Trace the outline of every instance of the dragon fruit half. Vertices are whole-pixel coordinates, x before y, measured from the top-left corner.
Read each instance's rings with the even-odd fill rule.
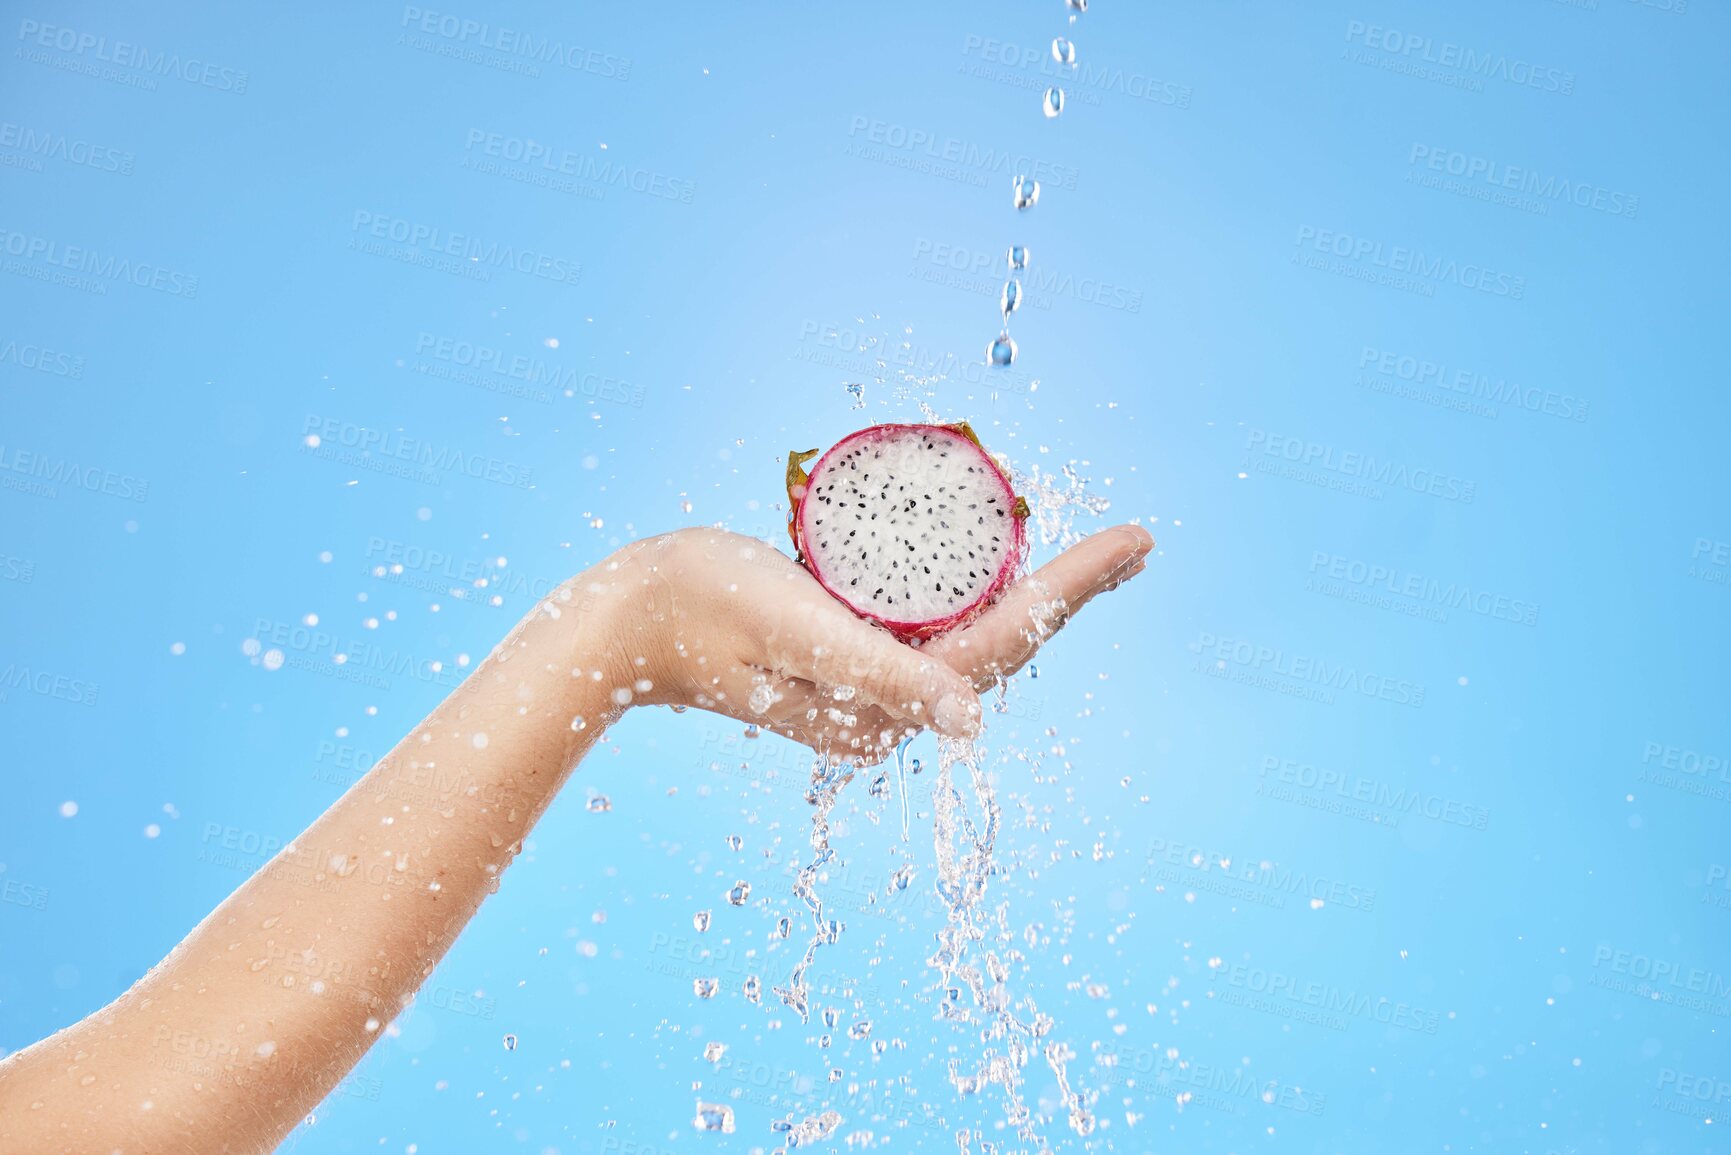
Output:
[[[799,559],[824,588],[861,617],[879,623],[904,640],[928,639],[967,622],[1008,587],[1025,557],[1027,502],[1014,494],[1009,477],[982,446],[966,422],[955,424],[882,424],[856,432],[836,444],[807,472],[803,465],[819,451],[790,452],[786,477],[791,504],[790,533]]]

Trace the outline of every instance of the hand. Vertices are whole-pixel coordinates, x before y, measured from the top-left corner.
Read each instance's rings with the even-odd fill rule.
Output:
[[[1137,527],[1123,526],[1095,535],[1018,584],[970,625],[915,649],[861,619],[827,593],[804,568],[762,541],[718,530],[687,529],[635,544],[576,581],[607,607],[620,703],[694,705],[760,725],[821,751],[869,764],[882,760],[900,739],[927,727],[949,737],[973,737],[982,723],[978,692],[1024,665],[1084,602],[1139,572],[1153,539]]]

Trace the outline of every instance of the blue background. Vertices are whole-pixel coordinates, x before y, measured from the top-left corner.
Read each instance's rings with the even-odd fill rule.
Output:
[[[462,8],[25,5],[7,17],[0,158],[0,670],[0,1053],[21,1047],[112,1000],[427,711],[547,587],[635,537],[698,521],[780,540],[785,451],[828,444],[867,421],[965,417],[1025,475],[1073,470],[1111,509],[1075,529],[1135,519],[1160,539],[1145,577],[1082,615],[1014,687],[986,742],[1007,818],[993,890],[1025,955],[1011,982],[1051,1017],[1100,1124],[1087,1143],[1050,1119],[1054,1147],[1122,1151],[1722,1152],[1731,1084],[1731,907],[1725,679],[1731,570],[1722,375],[1727,12],[1707,3],[1139,4],[1101,0],[1071,30],[1083,65],[1061,118],[1040,116],[1059,2],[739,9],[514,3]],[[773,940],[809,826],[801,754],[711,715],[633,714],[582,765],[504,884],[396,1027],[287,1145],[296,1151],[744,1151],[779,1147],[771,1122],[833,1109],[876,1150],[949,1149],[968,1126],[1014,1149],[997,1092],[958,1099],[944,1066],[980,1055],[975,1032],[934,1021],[931,769],[913,778],[914,840],[900,844],[899,801],[855,780],[839,808],[831,891],[848,928],[813,971],[842,1020],[834,1033],[739,993],[747,973],[781,982],[801,942]],[[425,227],[417,262],[455,235],[581,267],[572,284],[483,260],[425,268],[370,228]],[[1007,244],[1033,250],[1013,369],[983,369]],[[482,465],[418,473],[332,453],[364,427]],[[174,272],[169,292],[86,271],[84,285],[46,282],[69,246]],[[101,60],[117,40],[178,56],[195,80]],[[500,48],[500,26],[574,47],[575,68]],[[1525,192],[1460,175],[1474,158],[1535,173]],[[732,1104],[735,1134],[697,1133],[695,1099]],[[1057,1083],[1038,1057],[1027,1069],[1030,1103],[1051,1115]],[[1009,178],[1027,167],[1043,178],[1038,207],[1016,214]],[[566,177],[486,152],[539,143]],[[1423,361],[1501,401],[1408,379]],[[96,481],[32,479],[19,453]],[[880,893],[905,853],[917,871],[907,893]],[[1320,663],[1372,692],[1304,680]],[[1392,465],[1366,483],[1351,453]]]

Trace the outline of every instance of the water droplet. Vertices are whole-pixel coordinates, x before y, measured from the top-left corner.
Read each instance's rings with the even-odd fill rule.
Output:
[[[827,1138],[844,1120],[837,1111],[829,1110],[817,1116],[812,1116],[788,1128],[786,1146],[792,1148],[817,1143]]]
[[[711,999],[719,989],[719,979],[712,977],[700,977],[693,980],[693,994],[700,999]]]
[[[702,1131],[733,1133],[735,1129],[734,1117],[731,1107],[723,1104],[714,1104],[698,1101],[693,1126]]]
[[[754,723],[746,726],[744,732],[744,737],[751,739],[755,739],[761,736],[761,727]]]
[[[1037,204],[1040,193],[1040,184],[1035,178],[1019,174],[1013,180],[1013,203],[1017,210],[1024,211]]]
[[[1012,273],[1025,270],[1029,264],[1030,254],[1027,246],[1018,245],[1008,248],[1006,261],[1008,271]]]
[[[788,938],[791,930],[791,919],[784,917],[778,921],[774,934],[776,938],[784,939]]]
[[[702,910],[695,913],[693,917],[693,924],[695,929],[700,933],[707,932],[711,924],[711,912],[708,910]]]
[[[917,758],[910,760],[909,769],[912,774],[920,774],[923,768],[921,761]]]
[[[851,408],[860,409],[864,407],[865,403],[863,396],[864,390],[863,384],[857,383],[850,383],[845,386],[847,393],[854,398],[854,404]]]
[[[1030,679],[1038,679],[1039,675],[1039,670],[1037,664],[1030,664],[1028,668]]]
[[[573,718],[569,728],[574,732],[580,732],[587,728],[586,720],[583,716],[579,715]]]
[[[730,850],[738,852],[742,847],[743,843],[742,837],[736,834],[732,834],[726,837],[726,844]]]
[[[860,1040],[869,1036],[873,1024],[868,1020],[863,1020],[850,1026],[848,1034],[851,1039]]]
[[[1001,309],[1006,320],[1019,306],[1022,296],[1022,288],[1019,281],[1013,278],[1005,282],[1001,296]]]
[[[1085,13],[1088,8],[1088,0],[1066,0],[1067,6],[1071,11],[1079,13]]]
[[[749,898],[751,890],[750,883],[744,880],[739,880],[727,893],[726,898],[730,905],[743,906]]]
[[[1063,110],[1065,99],[1065,94],[1061,88],[1053,86],[1046,91],[1043,101],[1043,113],[1048,118],[1056,118]]]
[[[503,1047],[508,1051],[514,1051],[517,1047],[518,1040],[516,1035],[512,1033],[508,1033],[503,1036]]]
[[[761,995],[761,979],[757,976],[750,976],[743,982],[743,992],[747,1000],[755,1004],[759,1002]]]
[[[748,695],[747,704],[749,709],[756,714],[766,714],[774,704],[775,694],[772,688],[766,684],[761,683],[754,686]],[[754,733],[747,736],[755,736]]]
[[[703,1054],[706,1060],[713,1063],[718,1063],[727,1050],[726,1044],[719,1042],[710,1042],[705,1045]]]
[[[1054,60],[1058,63],[1064,65],[1075,65],[1075,47],[1073,42],[1064,37],[1058,37],[1053,40],[1051,50]]]
[[[1002,367],[1011,365],[1014,361],[1017,354],[1017,346],[1006,331],[991,343],[987,351],[989,361],[993,365]]]
[[[608,796],[601,794],[596,794],[588,799],[587,808],[590,812],[600,813],[611,811],[611,802]]]

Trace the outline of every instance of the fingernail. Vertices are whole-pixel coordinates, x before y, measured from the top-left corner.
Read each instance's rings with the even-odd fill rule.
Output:
[[[960,738],[970,738],[978,735],[980,728],[979,720],[980,714],[978,703],[968,703],[956,695],[945,695],[935,708],[933,719],[935,728],[946,736]]]

